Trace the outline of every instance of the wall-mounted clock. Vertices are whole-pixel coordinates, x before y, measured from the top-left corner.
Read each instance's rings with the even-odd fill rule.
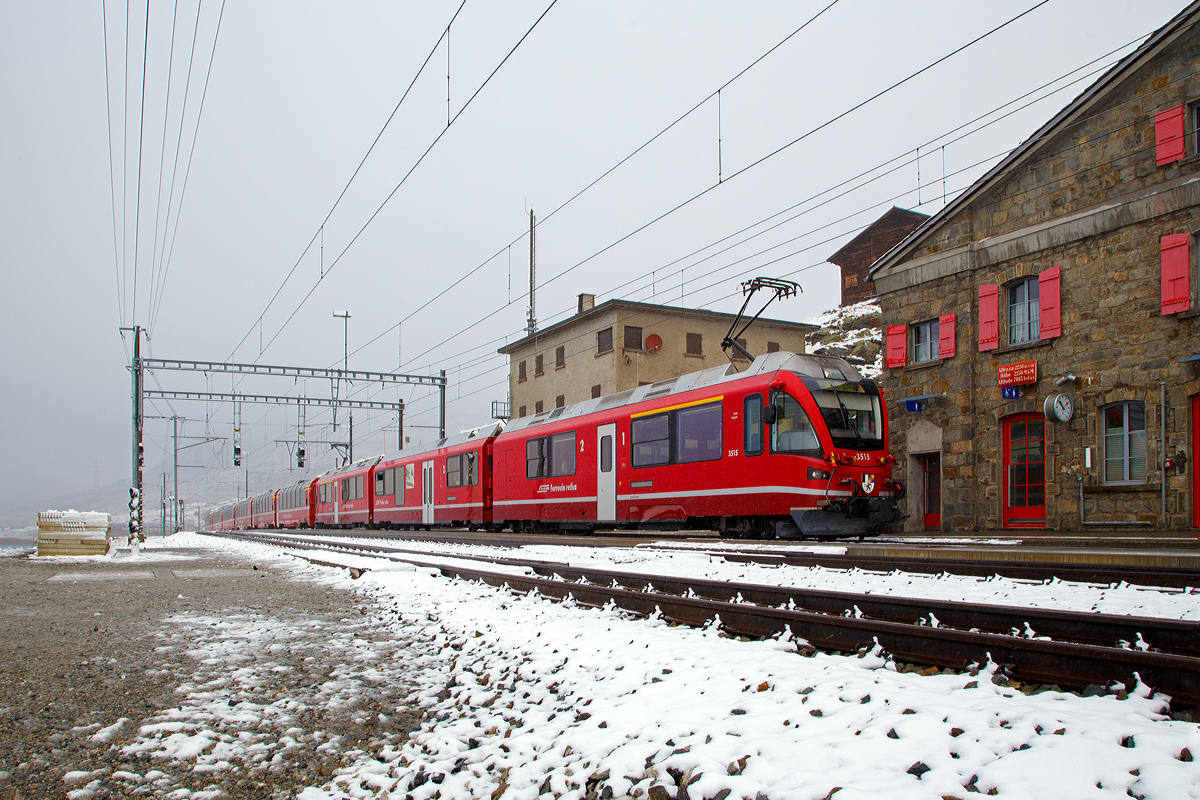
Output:
[[[1047,419],[1053,422],[1067,422],[1072,419],[1074,412],[1074,405],[1072,399],[1068,394],[1061,394],[1051,395],[1046,398],[1044,405],[1044,414]]]

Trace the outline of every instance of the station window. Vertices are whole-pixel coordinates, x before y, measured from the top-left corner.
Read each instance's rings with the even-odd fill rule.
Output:
[[[698,356],[702,355],[702,334],[698,333],[686,333],[686,348],[685,353],[688,355],[694,355]]]
[[[527,408],[524,404],[518,408],[518,418],[524,418],[527,414]]]
[[[527,380],[527,372],[526,361],[522,360],[518,365],[518,382],[522,382]]]
[[[534,372],[535,376],[541,376],[544,372],[544,357],[542,353],[535,356],[535,368]]]
[[[565,346],[559,346],[556,350],[556,359],[555,364],[556,368],[563,368],[566,366],[565,361]]]
[[[1104,424],[1104,483],[1145,483],[1147,477],[1145,415],[1144,403],[1138,401],[1130,401],[1106,406],[1102,412]]]
[[[613,332],[611,327],[597,332],[597,354],[601,354],[611,352],[613,348]]]
[[[939,320],[935,319],[911,325],[912,363],[919,363],[933,361],[939,359],[939,339],[940,331]]]
[[[749,360],[743,351],[744,350],[748,350],[747,343],[745,338],[736,338],[734,341],[743,349],[733,348],[730,349],[730,355],[735,360]]]
[[[601,397],[602,391],[601,384],[596,385],[592,386],[591,393],[591,398],[597,398]]]
[[[1039,280],[1037,275],[1010,284],[1007,288],[1007,302],[1008,344],[1014,344],[1036,341],[1040,339],[1040,323]]]
[[[642,350],[642,341],[643,329],[639,327],[625,325],[624,328],[624,350]]]
[[[543,412],[544,406],[544,402],[539,400],[535,404],[535,414],[539,414]]]
[[[555,408],[563,408],[565,405],[565,395],[556,395]]]

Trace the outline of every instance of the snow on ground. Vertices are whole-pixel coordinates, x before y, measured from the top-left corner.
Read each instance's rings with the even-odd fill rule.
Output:
[[[367,756],[322,787],[311,787],[299,795],[306,800],[379,797],[446,798],[622,797],[755,798],[967,798],[972,792],[1017,798],[1200,798],[1200,764],[1189,759],[1200,750],[1200,726],[1165,717],[1166,700],[1139,686],[1117,695],[1087,698],[1053,690],[1030,696],[994,680],[990,666],[971,674],[901,674],[883,653],[801,656],[788,641],[744,641],[606,610],[584,608],[443,578],[423,569],[372,571],[353,582],[345,571],[307,565],[294,559],[297,575],[355,589],[373,602],[376,642],[399,638],[410,643],[408,679],[419,688],[405,701],[425,708],[427,722],[407,742]],[[189,688],[178,722],[193,727],[143,731],[143,747],[181,747],[206,735],[217,715],[237,713],[224,697],[237,690],[253,701],[255,714],[287,713],[227,670]],[[213,658],[231,637],[248,649],[287,644],[286,634],[260,619],[249,628],[235,620],[213,628]],[[274,548],[182,533],[169,546],[213,546],[258,559],[288,559]],[[279,744],[271,757],[291,757],[294,752]],[[181,624],[209,624],[208,620],[179,620]]]

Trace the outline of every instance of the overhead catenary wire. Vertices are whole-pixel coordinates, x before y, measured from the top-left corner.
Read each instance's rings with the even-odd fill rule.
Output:
[[[768,154],[737,170],[720,182],[711,185],[632,230],[578,262],[537,285],[539,289],[547,286],[684,208],[750,170],[764,163],[819,131],[899,87],[957,54],[1003,29],[1050,1],[1042,0],[1040,2],[926,65],[818,125]],[[709,96],[623,159],[616,165],[571,198],[568,203],[627,161],[697,108],[717,95],[715,90]],[[831,4],[724,84],[723,89],[734,81],[831,7]],[[441,296],[461,283],[491,261],[505,249],[501,248],[485,261],[436,295],[434,299]],[[506,306],[502,306],[463,330],[468,330],[503,310]],[[432,299],[401,320],[406,322],[416,313],[431,304]],[[393,330],[392,326],[367,343],[372,343]],[[541,224],[563,207],[565,203],[544,219]]]
[[[1054,84],[1088,68],[1135,43],[1136,39],[1109,52],[1046,83],[1041,86],[1007,102],[996,108],[956,127],[922,144],[922,147],[939,143],[943,145],[954,143],[1020,111],[1058,92],[1063,91],[1073,85],[1109,67],[1105,65],[1090,72],[1077,77],[1070,82],[1049,92],[1043,97],[1036,98],[972,130],[960,133],[966,127],[998,112],[1013,104],[1017,103]],[[826,194],[874,172],[899,162],[898,166],[892,168],[889,172],[911,163],[913,150],[909,149],[904,153],[860,173],[856,176],[815,194],[806,199],[768,217],[743,228],[739,231],[721,238],[710,244],[693,251],[688,255],[674,260],[663,266],[659,266],[620,285],[609,292],[609,294],[638,281],[646,279],[655,271],[660,271],[685,259],[697,255],[705,250],[724,242],[733,237],[750,230],[780,215],[820,198]],[[503,306],[444,339],[439,344],[424,351],[413,357],[410,361],[421,358],[429,353],[503,310],[507,306]],[[784,223],[780,223],[737,243],[742,244]],[[979,164],[985,163],[996,158],[1002,157],[1002,153],[982,160]],[[883,175],[879,175],[854,188],[859,188],[872,182]],[[696,262],[688,267],[694,266],[723,251],[718,252]],[[813,209],[811,208],[784,221],[790,221]],[[574,309],[566,309],[551,317],[570,313]],[[950,139],[945,138],[957,133],[960,135]],[[371,344],[374,339],[365,344],[360,350]],[[849,193],[844,191],[839,197]],[[724,250],[732,249],[734,245]],[[500,340],[496,338],[492,343]]]
[[[551,0],[550,4],[488,76],[416,161],[396,186],[348,242],[321,277],[317,281],[263,348],[264,352],[269,348],[333,269],[394,196],[471,104],[555,5],[559,0]]]

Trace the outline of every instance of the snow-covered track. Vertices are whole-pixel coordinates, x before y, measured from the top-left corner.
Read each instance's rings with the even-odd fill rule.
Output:
[[[959,575],[986,577],[996,575],[1012,579],[1042,581],[1054,579],[1106,585],[1124,582],[1148,587],[1200,587],[1200,571],[1194,568],[1120,563],[1094,563],[1038,561],[1036,552],[1021,554],[1018,548],[1009,547],[996,552],[1005,557],[994,559],[946,557],[940,554],[927,557],[846,555],[778,550],[764,550],[737,552],[712,549],[711,554],[735,563],[801,566],[885,572],[896,570],[913,573],[934,574],[945,573]]]
[[[436,570],[448,577],[477,581],[519,592],[536,592],[544,596],[597,607],[611,605],[644,617],[656,614],[671,622],[699,627],[715,624],[729,634],[756,637],[793,636],[801,647],[850,652],[881,646],[897,660],[962,670],[991,661],[1004,665],[1006,674],[1017,680],[1079,688],[1119,681],[1130,687],[1140,681],[1186,705],[1200,705],[1200,658],[1196,654],[1200,623],[873,596],[576,568],[561,563],[423,551],[325,538],[237,532],[219,535],[293,549],[333,551],[403,562]],[[1130,640],[1153,650],[1126,649]],[[463,566],[464,561],[481,563],[479,568]]]

